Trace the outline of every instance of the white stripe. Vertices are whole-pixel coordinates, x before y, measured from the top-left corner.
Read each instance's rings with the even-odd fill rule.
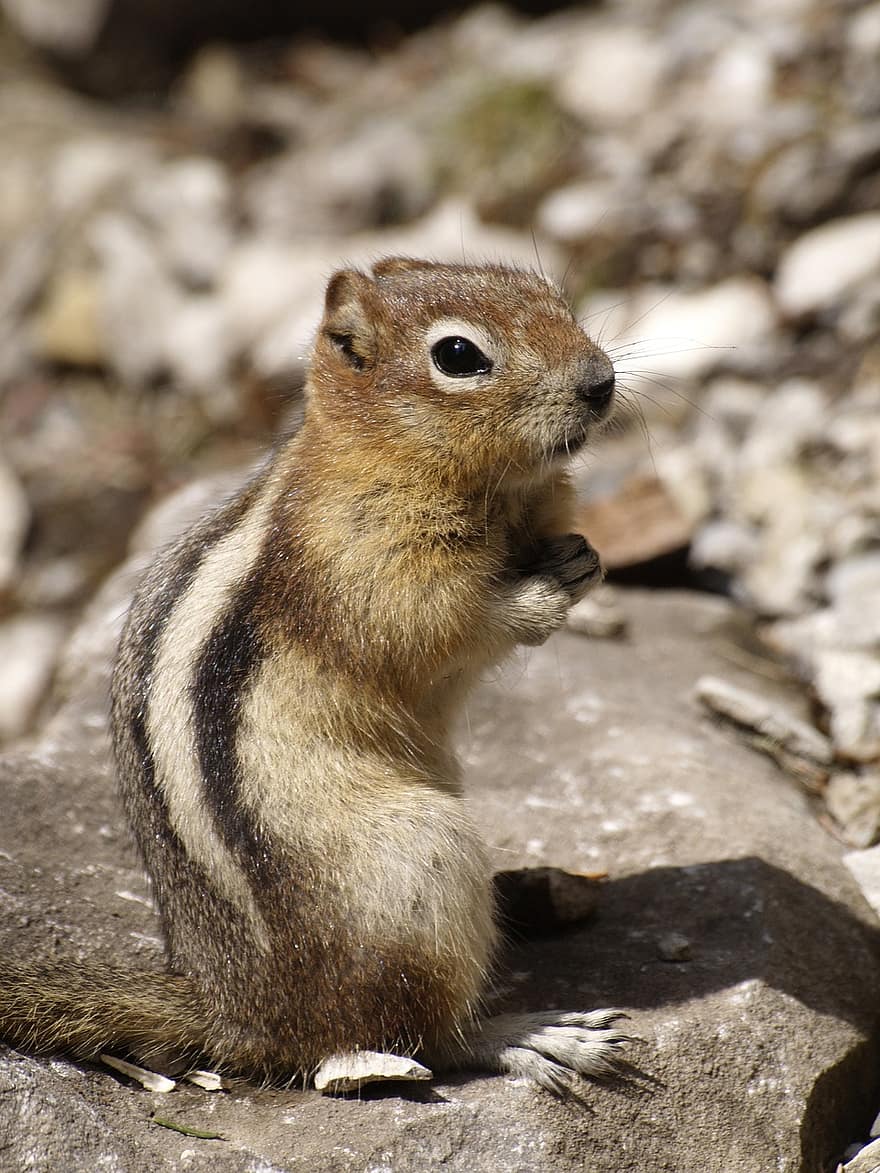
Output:
[[[203,783],[197,748],[191,688],[197,664],[212,631],[234,601],[236,590],[256,562],[262,545],[274,495],[271,481],[238,524],[208,552],[186,592],[179,598],[170,615],[157,648],[147,720],[148,741],[154,758],[156,782],[165,798],[172,826],[190,856],[212,879],[220,893],[250,918],[257,932],[265,939],[265,931],[245,874],[215,830],[212,817],[205,808]]]

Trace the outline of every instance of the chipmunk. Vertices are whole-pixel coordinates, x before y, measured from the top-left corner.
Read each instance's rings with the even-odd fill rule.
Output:
[[[417,1057],[433,1068],[479,1068],[525,1075],[554,1090],[613,1069],[623,1037],[614,1011],[481,1016],[497,936],[487,851],[464,805],[458,764],[448,740],[451,721],[476,678],[520,644],[539,645],[562,625],[569,608],[601,575],[598,557],[581,536],[570,533],[573,495],[565,466],[610,412],[615,382],[611,361],[583,332],[560,295],[543,278],[517,269],[389,258],[365,272],[343,269],[330,279],[306,388],[305,420],[242,490],[160,555],[135,596],[121,641],[112,686],[112,725],[122,798],[150,876],[167,943],[169,972],[147,973],[53,961],[0,967],[0,1036],[15,1044],[88,1056],[110,1049],[205,1057],[220,1069],[267,1081],[309,1079],[327,1058],[370,1050]]]

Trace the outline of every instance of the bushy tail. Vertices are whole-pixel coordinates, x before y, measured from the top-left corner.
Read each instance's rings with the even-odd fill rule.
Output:
[[[0,962],[0,1040],[23,1050],[38,1053],[67,1053],[80,1058],[96,1057],[101,1051],[127,1052],[147,1062],[150,1056],[170,1052],[179,1056],[210,1052],[210,1026],[194,983],[189,978],[161,972],[145,972],[66,961],[25,963]]]

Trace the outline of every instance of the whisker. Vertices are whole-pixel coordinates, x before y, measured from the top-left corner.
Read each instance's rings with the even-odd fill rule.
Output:
[[[650,431],[644,411],[640,403],[636,400],[629,397],[632,393],[625,386],[621,391],[621,403],[625,413],[631,418],[635,420],[644,438],[647,450],[655,476],[657,472],[652,439]],[[621,420],[621,431],[623,429]]]
[[[703,407],[700,403],[686,395],[663,377],[663,372],[651,372],[640,370],[632,370],[619,373],[625,378],[637,379],[649,384],[675,397],[686,404],[705,418],[715,421],[715,417]],[[645,394],[638,386],[629,385],[627,389],[634,395]]]
[[[656,309],[672,296],[675,291],[674,289],[670,289],[645,309],[638,317],[631,321],[622,325],[621,329],[617,333],[611,340],[612,344],[617,339],[624,335],[629,333]]]

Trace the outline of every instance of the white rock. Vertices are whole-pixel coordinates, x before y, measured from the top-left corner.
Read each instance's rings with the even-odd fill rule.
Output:
[[[61,146],[53,159],[48,181],[50,199],[53,206],[65,215],[71,215],[89,208],[113,185],[130,179],[150,156],[150,152],[140,144],[108,136],[102,137],[91,135],[68,142]]]
[[[794,317],[827,309],[835,305],[855,286],[875,273],[880,263],[880,213],[868,212],[823,224],[799,237],[783,254],[776,275],[774,291],[779,305],[785,314]]]
[[[829,649],[819,651],[815,657],[816,669],[814,683],[819,698],[829,710],[832,738],[839,753],[856,761],[870,761],[880,756],[880,704],[877,699],[880,694],[880,653],[874,654],[865,651]]]
[[[606,181],[585,181],[564,186],[550,193],[536,211],[536,221],[540,229],[555,239],[565,242],[579,241],[596,232],[618,232],[622,227],[621,218],[622,208],[620,197]]]
[[[237,347],[243,351],[250,348],[271,328],[305,298],[314,300],[322,277],[329,277],[331,269],[326,257],[317,270],[307,258],[308,250],[298,250],[263,237],[254,237],[242,241],[230,254],[221,279],[218,292],[224,307],[224,312]]]
[[[184,387],[202,391],[221,386],[227,380],[234,355],[235,338],[229,326],[222,302],[217,297],[196,295],[182,299],[176,312],[168,322],[163,344],[163,349],[169,369],[176,382]]]
[[[322,1062],[314,1078],[314,1084],[317,1089],[330,1094],[354,1091],[368,1083],[392,1081],[421,1081],[433,1078],[431,1070],[407,1056],[367,1051],[360,1051],[330,1056]]]
[[[756,558],[758,549],[758,539],[753,529],[735,521],[723,518],[706,523],[697,533],[692,542],[690,553],[690,563],[697,568],[710,567],[730,574],[743,572]]]
[[[797,615],[813,605],[819,587],[817,571],[825,554],[825,547],[821,537],[804,529],[789,517],[773,520],[761,534],[758,556],[745,572],[742,582],[743,590],[749,604],[762,615],[775,616]]]
[[[821,386],[807,379],[792,379],[779,386],[773,394],[768,394],[755,415],[740,453],[739,464],[744,469],[766,470],[775,465],[792,465],[803,446],[819,441],[824,437],[829,414],[826,396]]]
[[[762,630],[762,636],[769,646],[796,663],[804,676],[813,675],[817,655],[820,651],[841,647],[840,632],[836,613],[828,607],[795,617],[778,620],[766,625]]]
[[[129,217],[115,213],[105,213],[94,222],[91,235],[101,268],[101,280],[99,293],[101,321],[109,360],[124,380],[136,385],[145,383],[167,368],[166,335],[181,304],[181,296],[158,260],[154,243],[145,230]]]
[[[850,852],[843,857],[844,862],[856,880],[866,900],[880,918],[880,845],[864,850]],[[860,1167],[860,1173],[875,1173],[879,1165]],[[877,1141],[877,1155],[880,1159],[880,1141]]]
[[[348,253],[342,258],[337,251],[314,245],[279,245],[264,237],[242,243],[232,254],[218,290],[234,351],[249,352],[255,369],[265,376],[301,372],[305,369],[313,335],[321,314],[325,282],[337,266],[348,262]]]
[[[876,1140],[859,1150],[842,1168],[842,1173],[876,1173],[880,1168],[880,1140]],[[847,862],[855,855],[868,855],[870,852],[858,852],[846,857]],[[865,895],[880,914],[880,902],[876,903]],[[852,868],[857,881],[861,882],[859,873]]]
[[[105,1053],[100,1053],[99,1058],[103,1063],[138,1082],[148,1091],[156,1093],[166,1094],[174,1090],[177,1085],[175,1081],[163,1075],[115,1056]]]
[[[26,731],[48,687],[59,652],[64,632],[64,625],[51,617],[23,615],[12,618],[0,625],[0,739],[9,739],[20,735]]]
[[[850,51],[869,58],[874,62],[880,50],[880,3],[875,2],[867,4],[858,11],[854,11],[847,23],[846,32],[847,45]]]
[[[851,648],[880,649],[880,551],[852,555],[842,559],[833,565],[826,577],[825,583],[835,620],[835,637],[838,645]]]
[[[557,93],[562,106],[587,122],[616,123],[626,122],[650,111],[661,79],[664,58],[661,44],[645,30],[637,26],[612,26],[596,23],[584,24],[579,39],[569,47],[569,58],[560,72]]]
[[[766,344],[776,325],[776,311],[765,283],[753,275],[729,278],[717,285],[686,293],[663,287],[642,287],[631,299],[614,292],[591,300],[580,309],[600,322],[603,336],[611,340],[608,350],[625,385],[632,386],[663,397],[663,391],[652,391],[651,379],[699,379],[716,366],[745,354],[749,348]],[[639,370],[651,372],[649,377],[638,378]]]
[[[24,490],[10,465],[5,461],[0,452],[0,591],[7,589],[11,584],[16,573],[21,549],[30,520],[30,506]]]
[[[703,676],[696,682],[694,696],[708,709],[731,722],[750,737],[758,747],[769,754],[784,768],[801,777],[805,784],[817,787],[826,777],[833,757],[830,741],[811,725],[799,719],[776,701],[713,676]]]
[[[83,53],[91,46],[97,37],[111,0],[65,0],[64,4],[53,0],[0,0],[0,6],[14,26],[27,38],[39,46],[65,55]]]
[[[627,618],[619,597],[612,587],[604,584],[593,590],[570,609],[566,617],[565,625],[568,630],[593,638],[606,639],[618,638],[624,635],[627,629]]]
[[[877,841],[880,830],[880,774],[870,771],[860,774],[853,771],[836,771],[830,777],[825,794],[825,801],[829,812],[842,829],[847,842],[854,847],[867,848]]]
[[[682,445],[673,449],[658,449],[655,454],[654,461],[657,474],[678,508],[690,526],[695,527],[711,513],[713,497],[706,469],[700,453],[690,446]]]
[[[861,604],[873,596],[880,610],[880,551],[875,550],[839,562],[830,570],[826,580],[828,590],[833,603],[837,605],[846,605],[854,596]]]
[[[760,118],[770,105],[774,71],[766,45],[759,38],[739,37],[724,46],[710,66],[700,91],[700,101],[694,105],[694,114],[700,122],[720,128],[730,127]]]
[[[231,196],[227,174],[217,161],[202,157],[191,157],[146,171],[135,185],[131,196],[135,209],[149,224],[169,268],[185,281],[197,285],[213,284],[232,245]]]

